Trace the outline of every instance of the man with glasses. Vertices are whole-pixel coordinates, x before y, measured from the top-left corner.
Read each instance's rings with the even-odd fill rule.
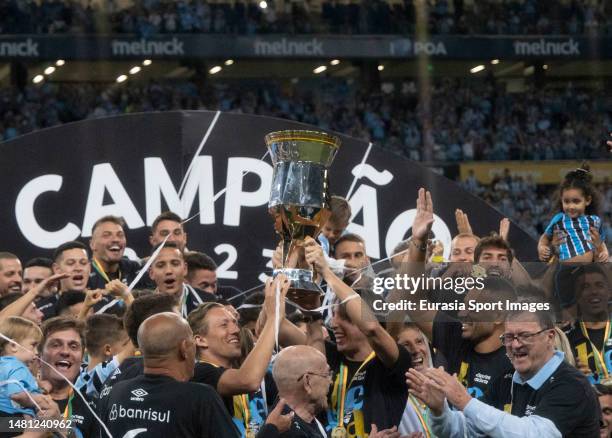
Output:
[[[554,317],[547,311],[526,312],[509,313],[506,318],[504,334],[500,337],[505,346],[507,354],[516,370],[511,379],[502,379],[492,387],[492,399],[502,399],[504,394],[511,393],[511,402],[505,412],[472,398],[456,379],[440,369],[429,369],[422,373],[411,369],[408,374],[408,381],[415,394],[431,407],[433,414],[431,418],[433,431],[437,436],[452,437],[480,437],[484,436],[499,437],[519,436],[528,437],[565,437],[596,438],[600,436],[600,412],[595,393],[584,376],[565,361],[563,353],[554,350]],[[458,411],[450,411],[449,404],[453,405]]]
[[[285,348],[276,356],[272,373],[278,390],[279,397],[285,401],[286,406],[283,410],[283,414],[293,413],[289,430],[279,434],[277,427],[270,423],[265,423],[256,438],[270,438],[274,437],[291,438],[326,438],[326,433],[322,425],[316,418],[317,414],[327,409],[327,395],[332,379],[332,373],[324,355],[313,347],[300,345]]]

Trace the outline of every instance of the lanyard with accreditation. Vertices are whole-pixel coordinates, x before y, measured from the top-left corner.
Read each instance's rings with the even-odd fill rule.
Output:
[[[240,413],[241,413],[245,428],[245,438],[255,438],[256,434],[256,430],[251,423],[249,407],[249,402],[247,394],[242,394],[238,395],[233,395],[233,404],[238,407]],[[199,360],[200,363],[206,363],[216,368],[219,368],[219,366],[211,362],[203,360]]]
[[[590,343],[596,368],[600,379],[604,380],[608,380],[610,376],[605,363],[604,357],[606,345],[610,342],[611,328],[612,325],[610,320],[608,320],[605,327],[602,347],[599,349],[590,338],[585,323],[581,321],[579,325],[585,339]],[[580,360],[588,364],[588,361],[585,361],[586,355],[586,350],[584,353],[584,358],[580,351],[577,352]]]
[[[337,426],[333,428],[331,436],[333,438],[346,438],[348,435],[347,430],[344,424],[344,416],[345,401],[347,389],[350,388],[355,378],[365,366],[368,363],[375,357],[375,352],[371,352],[369,356],[363,361],[347,385],[348,375],[348,368],[345,364],[341,364],[340,369],[334,390],[334,397],[337,408]]]

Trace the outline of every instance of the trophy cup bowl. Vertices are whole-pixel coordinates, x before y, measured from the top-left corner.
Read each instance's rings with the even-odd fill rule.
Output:
[[[313,269],[305,260],[303,242],[306,236],[316,238],[329,216],[328,170],[340,146],[340,138],[322,132],[303,130],[288,130],[269,133],[265,138],[272,160],[274,169],[269,204],[269,212],[274,219],[275,229],[281,238],[282,246],[282,267],[273,272],[274,277],[280,273],[286,274],[291,282],[288,298],[305,309],[312,309],[318,307],[320,288],[315,282]]]

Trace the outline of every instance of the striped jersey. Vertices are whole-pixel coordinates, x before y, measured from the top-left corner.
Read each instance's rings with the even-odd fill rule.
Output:
[[[589,233],[589,227],[599,229],[601,240],[605,242],[605,234],[602,225],[601,219],[595,215],[584,215],[574,218],[562,212],[555,215],[545,229],[545,234],[552,239],[555,231],[560,230],[564,232],[566,237],[565,241],[559,246],[559,256],[560,260],[566,260],[576,256],[584,254],[595,249]]]
[[[75,384],[75,387],[84,394],[93,398],[99,398],[102,387],[107,378],[119,368],[120,364],[118,361],[116,355],[111,360],[98,364],[91,370],[87,370],[88,365],[85,363],[81,365],[80,373]]]

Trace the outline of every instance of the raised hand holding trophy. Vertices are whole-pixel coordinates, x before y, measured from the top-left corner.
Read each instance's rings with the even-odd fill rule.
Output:
[[[269,212],[273,216],[276,232],[280,235],[282,244],[282,267],[274,271],[273,276],[283,272],[292,282],[287,298],[306,309],[312,309],[318,306],[320,289],[315,282],[312,267],[307,264],[302,246],[305,236],[316,238],[330,215],[329,200],[328,171],[341,143],[339,138],[322,132],[302,130],[270,132],[265,138],[274,166],[272,185],[269,204]]]

